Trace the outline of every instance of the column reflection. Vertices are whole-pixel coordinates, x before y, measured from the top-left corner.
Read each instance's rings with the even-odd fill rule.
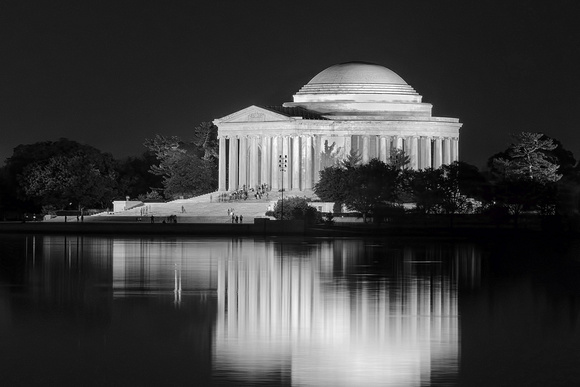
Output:
[[[361,241],[326,242],[300,247],[271,243],[256,244],[246,241],[233,245],[230,255],[218,261],[218,315],[215,336],[214,375],[257,382],[266,375],[278,374],[298,385],[423,385],[429,383],[434,374],[455,377],[458,367],[459,340],[457,292],[458,280],[456,265],[464,262],[466,254],[479,259],[473,250],[457,247],[451,251],[405,247],[394,249],[370,246]],[[376,266],[369,270],[370,262]]]

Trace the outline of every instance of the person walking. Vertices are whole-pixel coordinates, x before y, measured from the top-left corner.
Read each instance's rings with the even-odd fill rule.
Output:
[[[154,223],[154,217],[152,214],[150,219],[151,221],[151,223]]]
[[[244,222],[243,221],[243,215],[240,215],[240,223]]]

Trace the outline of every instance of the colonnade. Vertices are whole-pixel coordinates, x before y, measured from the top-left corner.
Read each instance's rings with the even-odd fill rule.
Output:
[[[276,191],[280,189],[298,191],[311,190],[318,179],[320,170],[327,166],[322,164],[323,141],[338,142],[337,148],[342,148],[339,157],[345,157],[353,148],[361,155],[363,164],[376,157],[384,162],[388,162],[393,149],[402,149],[410,159],[410,169],[438,168],[444,164],[450,164],[458,159],[458,137],[378,135],[351,135],[347,136],[297,135],[270,136],[266,135],[245,135],[243,136],[220,136],[219,141],[219,191],[231,191],[243,188],[255,188],[264,184]],[[284,165],[280,165],[280,155],[285,160]]]

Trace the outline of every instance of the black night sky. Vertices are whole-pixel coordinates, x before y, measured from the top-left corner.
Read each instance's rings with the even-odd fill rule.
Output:
[[[423,101],[434,104],[433,115],[457,117],[463,122],[460,144],[460,159],[482,167],[489,156],[509,146],[509,134],[524,131],[542,132],[561,141],[579,159],[580,137],[578,133],[580,26],[575,1],[528,2],[518,1],[325,1],[225,0],[174,2],[130,1],[7,1],[0,2],[0,163],[12,154],[14,146],[65,137],[113,153],[114,157],[136,156],[144,152],[143,141],[157,134],[176,135],[188,141],[190,130],[202,121],[211,121],[253,104],[273,105],[292,100],[292,95],[319,72],[334,64],[349,61],[367,61],[384,65],[400,75],[423,96]]]

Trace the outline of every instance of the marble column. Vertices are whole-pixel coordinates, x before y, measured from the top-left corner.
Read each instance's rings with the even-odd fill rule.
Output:
[[[390,136],[386,136],[385,139],[386,139],[385,156],[386,163],[388,163],[390,161],[391,153],[392,141],[392,137]]]
[[[406,156],[409,157],[409,163],[407,166],[411,168],[412,152],[412,136],[408,136],[404,138],[404,151]]]
[[[238,181],[239,173],[238,175],[239,169],[238,165],[239,150],[238,139],[235,137],[230,137],[229,141],[230,145],[229,150],[230,155],[229,160],[229,178],[228,191],[233,191],[238,189],[239,179]]]
[[[226,191],[227,189],[226,157],[226,137],[219,137],[219,174],[218,187],[218,191]]]
[[[247,155],[248,147],[248,140],[246,136],[242,136],[240,139],[239,163],[239,182],[238,184],[239,188],[248,188],[247,170],[248,168],[247,161],[248,153]]]
[[[451,141],[451,149],[452,151],[451,162],[458,161],[459,159],[459,153],[458,142],[459,144],[458,138],[452,138]]]
[[[429,138],[425,137],[420,137],[419,142],[419,169],[423,169],[427,168],[431,166],[430,159],[430,143],[428,143]],[[429,152],[428,150],[429,147]]]
[[[319,178],[321,158],[320,151],[320,146],[321,140],[319,135],[314,135],[313,138],[313,186],[318,182]],[[350,136],[348,136],[349,142],[350,145]]]
[[[349,135],[348,135],[344,137],[344,156],[347,157],[350,155],[352,148],[352,137]]]
[[[293,136],[292,143],[292,154],[293,152],[292,159],[292,183],[291,190],[300,190],[300,177],[301,173],[300,162],[300,136]]]
[[[393,146],[396,148],[402,150],[403,148],[403,138],[399,136],[396,136],[396,146]]]
[[[260,184],[266,184],[270,187],[270,178],[271,174],[270,170],[271,162],[270,164],[271,159],[270,154],[270,136],[262,136],[261,151],[261,173]]]
[[[362,163],[365,164],[369,162],[370,158],[369,153],[370,149],[370,138],[368,135],[364,135],[363,137],[362,135]]]
[[[425,167],[429,168],[432,167],[432,144],[431,137],[426,137],[425,140],[425,153],[427,166]]]
[[[272,190],[277,191],[280,189],[280,182],[279,159],[280,154],[281,156],[280,148],[279,144],[281,140],[280,137],[276,136],[277,137],[273,137],[272,141],[271,162],[270,162],[272,174],[271,182],[271,186]]]
[[[451,140],[449,137],[445,137],[443,141],[443,163],[449,165],[451,162],[451,156],[452,152],[451,147]]]
[[[418,170],[419,168],[419,140],[416,136],[412,136],[410,139],[410,162],[409,167],[414,170]]]
[[[286,171],[282,172],[282,176],[283,186],[284,190],[289,190],[290,186],[290,180],[289,176],[291,169],[291,164],[292,156],[290,153],[290,136],[284,136],[282,140],[282,157],[287,156],[287,160],[288,160],[287,164]]]
[[[443,160],[442,149],[442,140],[439,136],[434,139],[434,145],[433,149],[434,153],[433,158],[433,168],[439,168],[442,164]]]
[[[249,169],[250,171],[249,188],[254,188],[258,185],[259,173],[258,145],[258,140],[259,140],[258,136],[252,136],[250,139],[250,164]]]
[[[387,157],[387,138],[383,136],[381,136],[379,142],[379,158],[381,162],[387,163],[388,162]]]
[[[312,136],[306,136],[305,155],[305,173],[304,188],[310,191],[313,187],[313,169],[312,140]]]

